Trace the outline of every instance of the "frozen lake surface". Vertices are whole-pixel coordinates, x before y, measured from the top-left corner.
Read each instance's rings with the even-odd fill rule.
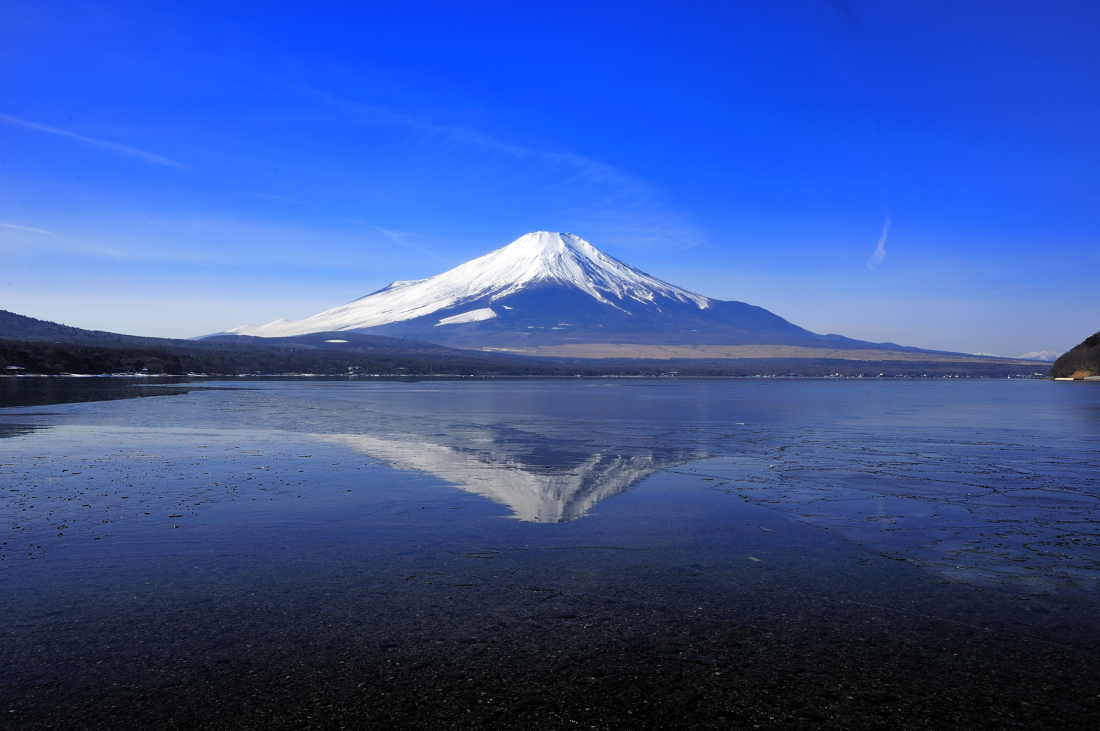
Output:
[[[6,619],[0,646],[0,711],[17,727],[137,727],[153,713],[179,727],[334,728],[351,723],[430,728],[468,724],[556,728],[835,724],[850,727],[940,727],[981,720],[991,727],[1080,724],[1097,721],[1097,595],[1100,590],[1100,386],[1042,381],[587,380],[322,381],[241,379],[168,384],[5,379],[0,412],[0,607]]]

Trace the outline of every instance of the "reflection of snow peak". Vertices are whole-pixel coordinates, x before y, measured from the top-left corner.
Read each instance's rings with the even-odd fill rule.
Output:
[[[592,455],[580,464],[553,469],[524,464],[512,458],[493,459],[493,455],[428,443],[419,435],[398,435],[385,439],[353,434],[317,435],[379,459],[396,468],[429,472],[470,492],[478,494],[510,507],[518,519],[529,522],[550,523],[564,522],[581,517],[598,502],[626,491],[661,468],[652,455]]]
[[[496,317],[496,313],[490,308],[481,308],[441,319],[436,326],[482,321]]]

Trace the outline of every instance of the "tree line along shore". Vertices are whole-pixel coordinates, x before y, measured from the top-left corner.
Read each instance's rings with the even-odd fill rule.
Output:
[[[84,330],[0,310],[0,374],[11,376],[111,375],[216,376],[305,374],[330,376],[367,375],[408,376],[612,376],[781,377],[912,378],[917,377],[956,378],[1046,377],[1047,363],[934,353],[917,360],[910,353],[905,360],[821,357],[667,358],[594,358],[537,356],[460,349],[413,340],[352,333],[320,333],[301,338],[271,339],[240,336],[226,336],[195,340],[156,338]]]
[[[955,362],[949,361],[865,361],[818,359],[660,360],[601,359],[552,359],[458,351],[434,353],[332,351],[238,345],[146,348],[0,340],[0,373],[8,376],[117,375],[183,376],[190,375],[228,376],[305,374],[330,376],[367,375],[410,376],[553,376],[810,377],[883,378],[895,377],[976,378],[1045,377],[1043,364],[1023,368],[1017,363],[992,361]]]

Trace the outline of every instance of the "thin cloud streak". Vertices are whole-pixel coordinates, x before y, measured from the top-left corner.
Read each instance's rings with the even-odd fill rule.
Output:
[[[159,155],[125,145],[87,137],[72,132],[25,120],[5,114],[0,114],[0,121],[16,126],[55,135],[105,149],[149,163],[184,170],[189,170],[184,165]]]
[[[878,265],[882,263],[886,255],[885,245],[887,238],[889,229],[891,222],[889,215],[887,215],[880,238],[875,249],[867,263],[868,268],[873,270]]]
[[[284,267],[303,277],[305,271],[326,272],[326,276],[345,276],[350,271],[369,280],[380,266],[390,266],[386,251],[363,250],[364,233],[349,227],[321,234],[311,226],[282,223],[258,223],[251,219],[184,216],[146,216],[136,219],[128,213],[83,219],[78,233],[49,231],[0,222],[0,262],[12,257],[44,256],[54,254],[101,260],[112,265],[218,268],[243,267],[253,272],[262,266],[274,271]],[[326,246],[317,246],[318,236],[327,236]],[[33,248],[26,244],[31,235],[38,237]]]
[[[288,203],[295,205],[306,205],[304,202],[284,196],[272,194],[268,194],[254,193],[253,196],[259,198],[273,200]]]
[[[438,261],[444,261],[443,258],[412,243],[408,240],[411,235],[410,233],[390,230],[377,226],[372,227],[398,245],[409,249],[425,257]]]
[[[506,164],[485,156],[486,152],[528,165],[545,174],[529,176],[531,180],[545,181],[539,187],[539,194],[568,194],[570,189],[580,186],[589,189],[578,197],[585,202],[564,207],[563,212],[585,226],[607,230],[611,237],[626,245],[658,241],[677,250],[694,247],[706,237],[702,231],[660,201],[661,193],[655,186],[617,167],[576,153],[540,150],[508,142],[468,128],[441,124],[367,103],[349,101],[303,85],[291,83],[286,85],[361,122],[404,127],[423,135],[417,146],[425,147],[430,140],[445,140],[450,146],[414,172],[419,175],[440,180],[447,169],[461,169],[465,177],[472,175],[492,179]]]
[[[55,237],[59,236],[56,233],[43,229],[32,227],[6,223],[0,223],[0,227],[21,231],[41,234]]]

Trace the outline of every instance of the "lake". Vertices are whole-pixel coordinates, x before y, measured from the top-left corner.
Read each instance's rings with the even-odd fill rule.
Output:
[[[273,379],[190,380],[7,378],[0,385],[0,612],[0,716],[9,728],[790,728],[1094,728],[1100,720],[1100,530],[1095,519],[1100,490],[1100,386],[1035,380],[563,379],[349,380]]]

